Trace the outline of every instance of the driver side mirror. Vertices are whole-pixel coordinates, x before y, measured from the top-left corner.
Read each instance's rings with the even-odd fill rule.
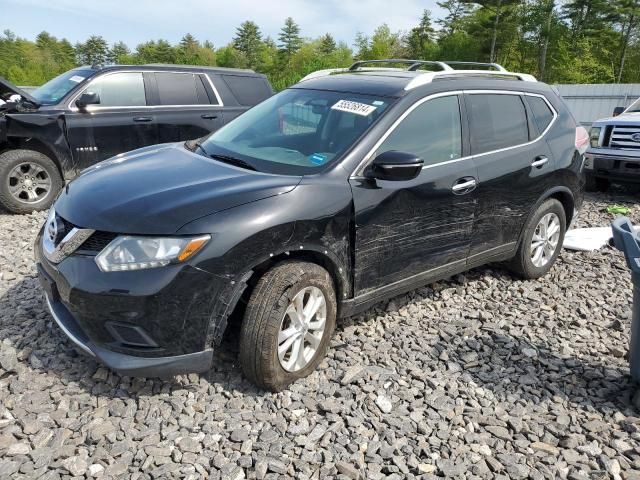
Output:
[[[380,154],[374,159],[367,175],[370,178],[392,181],[407,181],[416,178],[421,171],[424,164],[423,160],[414,154],[392,150]]]
[[[100,97],[98,93],[92,92],[84,92],[75,102],[76,106],[80,109],[85,109],[89,105],[93,105],[100,104]]]
[[[613,111],[613,115],[614,117],[619,115],[623,113],[625,111],[625,107],[615,107]]]

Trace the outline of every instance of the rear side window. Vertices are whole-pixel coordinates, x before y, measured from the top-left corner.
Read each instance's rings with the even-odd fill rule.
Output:
[[[209,99],[202,83],[201,75],[189,73],[177,73],[157,72],[155,75],[158,91],[160,105],[189,105],[210,104]]]
[[[544,132],[554,118],[554,113],[549,107],[545,100],[540,97],[534,96],[526,96],[526,99],[530,106],[533,113],[534,119],[540,133]]]
[[[413,110],[397,127],[382,144],[378,150],[378,154],[393,150],[415,154],[424,160],[425,165],[430,165],[447,161],[461,157],[462,148],[460,111],[458,96],[454,95],[436,98],[425,102]]]
[[[106,107],[135,106],[146,106],[146,100],[144,84],[142,73],[138,72],[122,72],[102,76],[90,83],[85,92],[97,93],[100,98],[100,107]]]
[[[472,139],[472,153],[477,154],[527,143],[529,139],[528,125],[525,107],[519,95],[501,94],[468,94],[467,99]]]
[[[237,100],[240,105],[247,106],[252,106],[271,96],[272,93],[269,87],[261,77],[256,77],[236,75],[220,75]]]

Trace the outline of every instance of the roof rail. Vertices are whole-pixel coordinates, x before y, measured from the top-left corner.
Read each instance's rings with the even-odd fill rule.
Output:
[[[491,63],[460,61],[434,61],[403,59],[384,59],[380,60],[365,60],[357,61],[347,68],[337,68],[321,70],[311,73],[304,77],[300,82],[315,78],[340,73],[363,71],[375,71],[376,67],[362,67],[366,65],[395,64],[408,64],[406,71],[416,71],[421,67],[426,65],[439,67],[440,71],[429,71],[416,76],[408,82],[404,89],[409,90],[431,82],[436,78],[456,77],[468,75],[473,76],[506,77],[514,77],[519,80],[534,82],[538,81],[532,75],[507,71],[504,67],[496,63]],[[487,67],[491,69],[454,69],[455,65],[479,67]],[[377,70],[394,70],[401,71],[405,69],[393,68],[380,68]]]
[[[473,66],[480,67],[488,67],[493,68],[498,71],[507,72],[507,70],[499,64],[495,63],[472,62],[468,61],[444,61],[443,63],[447,64],[448,66],[455,65]]]
[[[442,71],[450,71],[454,69],[445,63],[447,62],[403,59],[384,59],[382,60],[364,60],[353,63],[348,69],[348,71],[357,71],[361,66],[369,64],[409,64],[408,71],[416,71],[420,66],[427,65],[439,66]]]
[[[487,77],[501,78],[506,77],[513,77],[518,80],[530,82],[537,82],[536,78],[529,74],[519,73],[506,71],[478,70],[454,70],[452,71],[426,72],[411,79],[404,88],[404,90],[410,90],[426,84],[431,83],[434,79],[451,77],[449,78],[457,78],[466,76]]]

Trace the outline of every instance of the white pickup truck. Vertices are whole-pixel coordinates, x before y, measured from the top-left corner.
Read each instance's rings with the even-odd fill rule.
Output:
[[[640,183],[640,98],[627,108],[617,107],[614,111],[612,117],[601,119],[593,123],[590,133],[590,146],[585,155],[584,165],[588,190],[606,190],[612,181],[619,183]]]

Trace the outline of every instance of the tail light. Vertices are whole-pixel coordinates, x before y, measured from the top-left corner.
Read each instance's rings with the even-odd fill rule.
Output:
[[[577,126],[576,128],[575,141],[575,145],[576,149],[581,153],[579,154],[584,154],[588,148],[590,140],[588,131],[582,126]]]

